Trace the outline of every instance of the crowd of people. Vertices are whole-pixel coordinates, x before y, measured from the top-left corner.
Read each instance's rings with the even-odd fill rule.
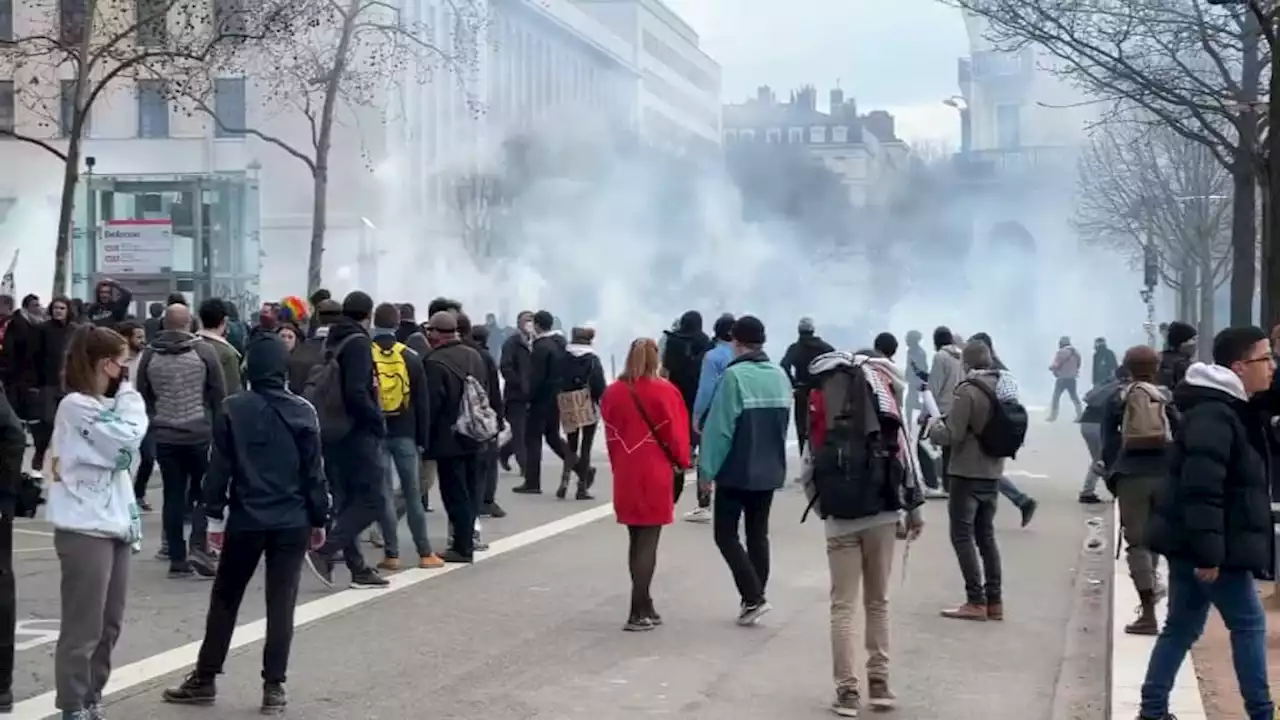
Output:
[[[205,634],[195,668],[180,685],[163,691],[166,703],[212,705],[247,586],[265,558],[267,627],[263,659],[263,712],[281,712],[302,568],[332,588],[344,563],[349,588],[379,588],[402,567],[398,527],[405,518],[421,570],[470,563],[486,548],[478,518],[506,515],[497,498],[499,468],[520,472],[516,494],[541,495],[543,444],[559,459],[558,500],[593,500],[592,444],[602,435],[612,471],[614,514],[628,530],[631,597],[624,630],[643,633],[663,625],[651,591],[661,538],[692,475],[697,501],[685,520],[707,523],[739,594],[736,622],[753,626],[771,610],[769,524],[774,494],[787,483],[792,423],[803,469],[798,481],[824,528],[830,572],[834,713],[854,718],[864,706],[892,708],[888,646],[889,584],[895,545],[920,535],[926,498],[946,499],[948,529],[963,583],[963,603],[940,611],[947,618],[980,622],[1003,621],[1006,607],[994,516],[1003,493],[1030,523],[1037,505],[1008,479],[1004,465],[1023,446],[1030,422],[1015,380],[983,332],[964,339],[945,326],[934,329],[931,361],[918,331],[906,334],[905,371],[898,364],[899,340],[886,331],[863,350],[844,352],[823,341],[807,317],[779,363],[765,354],[766,326],[755,316],[720,315],[707,336],[700,312],[688,311],[661,339],[635,338],[618,378],[608,381],[588,326],[562,332],[550,311],[521,312],[513,329],[501,330],[492,316],[476,327],[457,301],[437,297],[420,324],[411,304],[378,303],[359,290],[338,301],[323,292],[266,306],[251,326],[224,299],[206,299],[194,312],[180,295],[135,321],[127,288],[105,281],[91,304],[0,297],[0,508],[9,544],[20,476],[42,483],[62,574],[62,625],[56,651],[56,702],[64,719],[97,720],[127,599],[130,556],[140,551],[152,464],[161,470],[162,558],[172,578],[213,577]],[[1080,502],[1100,502],[1099,483],[1115,495],[1141,610],[1126,632],[1158,635],[1143,691],[1141,720],[1167,720],[1172,679],[1214,604],[1230,629],[1249,720],[1273,717],[1266,677],[1265,619],[1252,582],[1275,571],[1272,502],[1280,469],[1272,467],[1280,393],[1273,385],[1275,338],[1255,328],[1226,329],[1214,339],[1212,363],[1195,362],[1195,329],[1173,322],[1162,354],[1144,346],[1127,349],[1119,363],[1100,337],[1095,344],[1093,386],[1076,411],[1091,459]],[[1074,397],[1082,358],[1065,336],[1050,366],[1057,395]],[[449,526],[447,546],[437,552],[428,535],[429,489],[437,485]],[[0,593],[13,598],[12,554],[0,552]],[[368,565],[358,544],[375,527],[383,559]],[[1171,602],[1163,630],[1155,620],[1155,603],[1166,594]],[[0,681],[12,676],[11,629],[8,653],[0,652]],[[1,604],[0,626],[13,628],[13,601]],[[29,471],[21,468],[28,429],[35,447]],[[859,683],[857,644],[865,645],[866,688]],[[854,622],[859,602],[865,611],[861,639]]]

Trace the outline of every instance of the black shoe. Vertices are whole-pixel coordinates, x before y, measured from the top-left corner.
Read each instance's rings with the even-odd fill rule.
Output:
[[[170,579],[181,579],[194,577],[195,573],[190,563],[186,562],[176,564],[171,564],[167,576]]]
[[[506,511],[499,505],[495,502],[486,505],[484,509],[484,514],[488,517],[496,519],[506,517],[507,515]]]
[[[555,493],[555,497],[560,500],[566,499],[568,487],[568,483],[567,480],[561,483],[558,487]]]
[[[330,588],[334,587],[334,582],[333,578],[334,570],[334,561],[332,557],[325,555],[313,550],[307,552],[305,557],[306,565],[311,571],[325,586]]]
[[[203,677],[192,671],[184,680],[181,685],[163,690],[162,697],[165,702],[176,704],[208,706],[214,704],[217,692],[215,682],[212,677]]]
[[[440,554],[440,558],[447,563],[462,564],[470,564],[474,562],[473,556],[469,555],[464,555],[451,548]]]
[[[642,632],[654,630],[656,625],[651,618],[645,617],[630,618],[624,626],[623,630],[629,632]]]
[[[154,508],[147,501],[143,500],[138,500],[137,503],[139,507],[140,512],[149,513],[153,512]]]
[[[1081,504],[1086,504],[1090,505],[1097,504],[1103,504],[1104,500],[1094,493],[1084,494],[1079,496],[1078,501]]]
[[[282,714],[285,710],[287,706],[287,696],[283,684],[279,683],[268,682],[263,684],[263,690],[260,711],[262,715],[271,715]]]
[[[1029,499],[1026,503],[1019,508],[1021,513],[1021,527],[1025,528],[1029,525],[1033,518],[1038,506],[1037,500]]]
[[[14,706],[14,697],[12,691],[0,692],[0,714],[11,714]]]
[[[365,568],[352,574],[349,586],[353,589],[375,589],[387,587],[390,584],[388,580],[382,577],[373,568],[365,567]]]
[[[543,493],[539,487],[533,487],[526,484],[522,484],[512,488],[512,492],[519,494],[537,495]]]
[[[593,467],[588,468],[588,469],[584,484],[585,488],[589,491],[593,486],[596,479],[597,469]]]
[[[498,460],[501,469],[505,472],[511,472],[510,458],[506,456],[500,456]]]

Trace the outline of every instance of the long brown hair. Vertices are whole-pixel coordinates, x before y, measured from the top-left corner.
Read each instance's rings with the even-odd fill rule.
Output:
[[[1128,349],[1123,356],[1122,367],[1127,370],[1132,380],[1141,382],[1156,383],[1158,379],[1160,358],[1156,351],[1145,345],[1137,345]]]
[[[653,339],[642,337],[632,341],[625,363],[623,372],[619,379],[626,381],[634,381],[641,378],[657,378],[661,367],[657,344]]]
[[[66,389],[70,392],[77,392],[88,395],[97,395],[99,391],[95,384],[96,366],[102,360],[116,357],[124,351],[127,345],[126,340],[116,331],[102,327],[80,327],[73,331],[68,344],[64,371]]]

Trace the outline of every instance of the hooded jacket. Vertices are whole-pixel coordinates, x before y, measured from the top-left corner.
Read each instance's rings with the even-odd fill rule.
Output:
[[[137,387],[145,402],[151,419],[152,436],[158,444],[197,444],[209,442],[212,434],[212,420],[226,395],[223,374],[217,355],[207,342],[188,332],[180,330],[165,330],[144,350],[139,361]]]
[[[207,329],[201,329],[197,333],[216,353],[223,375],[226,394],[231,395],[243,391],[244,387],[243,379],[241,375],[241,353],[236,350],[225,337]]]
[[[792,388],[787,375],[760,350],[739,355],[726,369],[714,396],[703,431],[699,467],[702,477],[713,479],[717,486],[751,491],[768,491],[780,489],[786,480],[786,439],[792,399]]]
[[[1095,349],[1092,362],[1092,385],[1097,386],[1109,382],[1114,379],[1118,365],[1115,353],[1109,348],[1104,345]]]
[[[1171,389],[1175,388],[1183,379],[1192,362],[1191,343],[1197,336],[1196,328],[1186,323],[1174,320],[1166,331],[1166,347],[1161,353],[1159,372],[1160,384]]]
[[[208,470],[203,487],[203,507],[214,528],[222,520],[227,532],[277,530],[325,526],[331,509],[322,469],[320,432],[316,411],[308,402],[287,390],[288,353],[283,341],[266,335],[255,338],[247,349],[245,368],[250,390],[227,398],[215,423]]]
[[[384,415],[387,437],[411,438],[419,448],[426,448],[429,441],[430,431],[430,410],[429,406],[427,377],[422,357],[406,345],[404,349],[404,359],[409,380],[409,407],[395,415]],[[390,351],[398,341],[396,335],[379,333],[373,340],[374,352]]]
[[[834,350],[831,345],[812,333],[802,333],[797,340],[788,347],[780,364],[791,380],[793,387],[797,390],[808,390],[813,388],[809,366],[819,356]]]
[[[563,333],[553,330],[538,336],[532,343],[530,355],[530,402],[535,405],[553,405],[560,388],[560,381],[558,374],[567,343]]]
[[[1082,359],[1079,352],[1072,345],[1068,344],[1059,348],[1054,356],[1049,369],[1056,379],[1076,379],[1079,375],[1082,363]]]
[[[965,374],[961,357],[961,350],[957,345],[951,344],[943,347],[935,352],[929,373],[928,386],[940,412],[945,415],[950,412],[954,399],[956,388],[963,379]]]
[[[593,402],[598,404],[605,391],[606,385],[602,364],[594,349],[589,345],[571,343],[567,345],[561,368],[558,374],[561,380],[561,393],[587,388]]]
[[[687,409],[692,413],[696,398],[704,356],[711,347],[711,340],[702,329],[703,320],[699,312],[690,310],[682,315],[675,330],[664,331],[666,340],[662,353],[662,364],[666,372],[667,377],[680,391]]]
[[[504,398],[506,402],[529,402],[532,396],[531,375],[532,365],[531,342],[518,330],[509,335],[502,345],[500,356],[500,369],[504,384]]]
[[[402,319],[395,331],[395,339],[413,350],[422,360],[430,351],[429,344],[419,327],[412,319]]]
[[[1184,382],[1174,390],[1174,402],[1181,414],[1181,425],[1170,450],[1167,482],[1159,488],[1147,531],[1148,545],[1154,552],[1191,563],[1196,567],[1245,570],[1267,578],[1273,571],[1274,537],[1271,508],[1270,466],[1272,462],[1266,438],[1268,431],[1265,416],[1249,399],[1238,376],[1226,367],[1195,362],[1187,370]]]
[[[352,419],[351,432],[347,437],[358,436],[381,438],[386,435],[386,426],[381,407],[372,354],[372,342],[366,329],[353,319],[343,316],[330,326],[324,338],[324,348],[326,353],[330,352],[350,336],[356,338],[344,345],[336,358],[341,371],[344,404],[347,413]]]
[[[485,363],[479,352],[455,338],[436,346],[425,362],[425,367],[429,391],[430,441],[426,448],[426,456],[431,459],[445,459],[476,455],[480,446],[470,439],[459,435],[454,428],[458,418],[463,389],[463,378],[470,376],[484,383],[487,375]],[[491,396],[489,401],[496,411],[499,401]]]

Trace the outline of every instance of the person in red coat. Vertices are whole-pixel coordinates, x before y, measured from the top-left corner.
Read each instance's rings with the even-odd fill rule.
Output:
[[[689,416],[681,393],[673,384],[659,376],[661,366],[656,341],[641,337],[631,344],[622,376],[607,388],[601,399],[601,417],[606,427],[606,441],[613,477],[613,502],[617,521],[629,529],[629,566],[632,582],[631,608],[624,631],[649,631],[663,622],[654,607],[649,588],[656,568],[658,545],[662,526],[672,523],[675,498],[675,477],[683,478],[682,471],[689,468],[691,460]]]

